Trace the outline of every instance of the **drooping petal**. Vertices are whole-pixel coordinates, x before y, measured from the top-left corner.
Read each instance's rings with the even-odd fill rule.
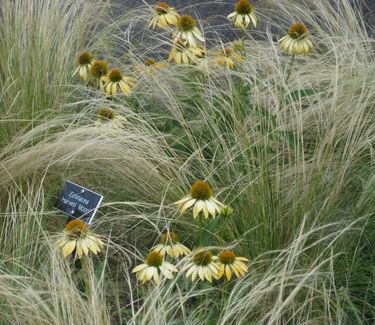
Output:
[[[216,214],[216,204],[210,200],[207,200],[206,205],[209,213],[213,216]]]
[[[193,217],[196,218],[205,205],[205,202],[202,200],[197,200],[197,201],[194,207],[193,212]]]
[[[161,281],[160,278],[158,271],[156,267],[153,267],[153,277],[154,281],[156,284],[160,284]]]
[[[125,95],[127,95],[131,93],[131,89],[129,85],[122,80],[119,83],[119,85],[122,91]]]
[[[250,17],[253,24],[256,29],[257,26],[257,17],[252,13],[250,13]]]
[[[135,267],[132,271],[132,273],[136,273],[140,271],[146,269],[144,268],[148,267],[148,265],[144,263],[142,264],[141,264]]]
[[[233,18],[237,15],[237,12],[233,12],[226,17],[231,20]]]
[[[191,198],[192,199],[188,200],[181,208],[180,211],[181,215],[183,213],[189,208],[196,202],[196,199]]]
[[[204,200],[203,212],[206,220],[207,218],[208,220],[209,215],[209,211],[207,205],[208,201],[209,202],[207,199],[205,202]]]
[[[227,266],[226,264],[225,268],[225,272],[227,280],[230,281],[231,277],[232,277],[232,273],[228,264]]]
[[[85,81],[87,80],[87,75],[88,77],[86,66],[82,66],[80,70],[79,69],[79,74],[82,80]]]
[[[111,93],[112,95],[116,95],[117,93],[117,83],[115,82],[112,83]]]
[[[78,258],[81,258],[83,254],[83,252],[81,244],[82,240],[78,240],[77,242],[76,249]]]
[[[74,250],[76,246],[76,240],[72,240],[68,241],[65,245],[66,246],[63,246],[62,252],[64,257],[66,257],[71,254]]]
[[[182,53],[180,52],[176,52],[175,59],[176,64],[180,64],[182,60]]]

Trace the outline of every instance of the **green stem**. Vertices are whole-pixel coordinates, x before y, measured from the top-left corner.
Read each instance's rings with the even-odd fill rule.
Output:
[[[199,246],[202,246],[203,244],[203,221],[202,216],[199,216]]]
[[[293,55],[292,55],[290,63],[288,72],[287,76],[285,80],[285,84],[287,84],[291,75],[292,70],[295,60],[295,55],[293,52]]]
[[[84,285],[85,293],[88,298],[90,298],[91,294],[91,291],[89,277],[89,268],[84,258],[81,260],[82,269],[81,270],[82,274],[82,278]]]
[[[290,61],[288,71],[285,80],[285,85],[287,85],[291,75],[295,61],[295,55],[293,52],[293,54]],[[280,109],[282,109],[284,105],[285,99],[285,87],[282,88],[280,103]],[[274,124],[273,122],[273,126],[275,126]]]
[[[246,31],[243,27],[242,32],[241,41],[241,45],[243,57],[244,60],[246,55],[245,50],[245,41]]]

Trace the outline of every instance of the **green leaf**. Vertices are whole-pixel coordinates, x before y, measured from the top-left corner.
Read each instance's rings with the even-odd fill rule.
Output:
[[[104,261],[100,261],[97,265],[95,269],[95,279],[96,277],[97,281],[101,281],[100,280],[104,272],[105,264],[105,262]]]
[[[302,98],[312,96],[317,94],[318,93],[316,89],[312,88],[304,88],[306,89],[301,89],[293,91],[288,94],[288,102],[291,102],[300,101]]]
[[[290,131],[286,131],[285,133],[289,143],[290,147],[295,150],[298,149],[299,145],[299,138],[294,133]]]
[[[220,216],[218,216],[218,217],[212,220],[207,226],[208,227],[203,228],[203,245],[206,246],[210,246],[215,234],[215,231],[219,222]]]

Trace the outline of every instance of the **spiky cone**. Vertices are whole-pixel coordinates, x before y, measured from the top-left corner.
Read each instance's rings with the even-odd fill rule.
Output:
[[[197,218],[201,211],[206,219],[211,215],[214,219],[224,205],[224,204],[218,201],[213,195],[212,189],[209,184],[201,180],[199,180],[191,186],[190,193],[182,199],[174,203],[178,206],[178,207],[181,214],[191,207],[193,207],[193,217]]]
[[[101,77],[101,80],[105,83],[104,86],[104,92],[109,95],[116,95],[117,93],[117,87],[121,87],[120,88],[123,93],[123,94],[128,95],[132,92],[132,88],[134,88],[136,83],[136,81],[134,78],[130,77],[123,76],[120,70],[116,68],[114,68],[110,70],[106,76]]]
[[[299,22],[294,22],[290,27],[286,36],[282,37],[279,41],[279,45],[282,50],[288,53],[293,54],[305,54],[305,55],[309,53],[313,47],[313,43],[311,41],[308,36],[309,34],[308,30],[304,24]]]
[[[137,266],[132,270],[132,273],[135,273],[138,280],[143,284],[148,281],[152,280],[156,284],[160,284],[161,280],[161,275],[171,280],[174,276],[173,275],[174,272],[178,272],[178,269],[173,265],[169,263],[164,260],[164,256],[159,252],[151,251],[146,258],[144,263]]]
[[[258,17],[254,14],[253,5],[247,0],[239,0],[235,6],[235,11],[227,16],[227,17],[230,21],[234,23],[235,27],[241,29],[245,29],[252,23],[255,29],[257,26]]]
[[[178,258],[180,256],[189,255],[191,250],[184,245],[179,242],[179,238],[175,232],[169,232],[167,231],[162,234],[160,238],[160,243],[152,248],[151,251],[155,251],[160,253],[164,256],[166,254],[173,258],[176,257]]]
[[[123,128],[127,120],[125,117],[119,115],[112,109],[108,107],[101,107],[98,112],[97,119],[94,125],[97,127],[107,126],[111,129],[115,131]]]
[[[214,258],[216,264],[218,268],[218,279],[222,278],[225,274],[226,280],[230,281],[232,277],[232,272],[238,278],[244,275],[248,271],[248,267],[245,263],[249,261],[248,259],[243,257],[238,257],[233,251],[227,250],[223,250],[218,256]]]
[[[78,73],[81,79],[81,80],[86,81],[88,76],[88,72],[90,69],[92,64],[93,58],[93,57],[90,52],[85,51],[85,52],[80,53],[77,60],[78,62],[78,66],[76,70],[74,71],[73,76],[73,77]]]
[[[90,68],[90,73],[96,82],[97,89],[98,88],[103,88],[104,84],[104,82],[100,79],[103,77],[107,75],[109,68],[108,69],[108,64],[106,61],[102,60],[94,60],[91,65]]]
[[[98,235],[94,234],[89,228],[89,227],[84,221],[77,219],[72,219],[66,226],[60,238],[56,242],[57,247],[61,249],[64,257],[67,257],[75,251],[75,259],[77,256],[80,260],[84,255],[89,255],[90,252],[94,253],[95,255],[100,252],[104,245],[104,244]]]
[[[163,2],[158,2],[154,7],[154,13],[150,19],[148,24],[148,28],[152,28],[153,30],[157,26],[164,29],[169,27],[176,26],[179,15],[174,8],[169,6],[167,3]]]
[[[214,261],[215,257],[210,250],[207,250],[203,248],[198,248],[192,255],[187,263],[183,269],[184,272],[186,272],[186,277],[191,279],[193,282],[197,279],[203,281],[208,280],[206,281],[212,282],[212,280],[218,278],[218,268]]]
[[[204,43],[203,42],[205,41],[203,36],[199,29],[196,26],[196,21],[191,16],[187,15],[183,15],[178,18],[175,32],[173,34],[174,43],[180,42],[186,46],[197,47],[197,41]]]

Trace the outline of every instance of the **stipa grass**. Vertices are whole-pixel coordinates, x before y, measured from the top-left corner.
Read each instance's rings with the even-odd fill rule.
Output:
[[[270,6],[254,4],[254,9],[264,22],[273,20],[270,11],[277,12],[284,26],[273,23],[282,37],[295,19],[305,22],[315,46],[308,56],[296,57],[288,80],[290,57],[281,53],[266,25],[257,26],[265,37],[261,39],[225,45],[247,53],[234,69],[223,69],[210,63],[210,54],[193,66],[172,66],[139,76],[138,83],[129,96],[106,97],[100,89],[82,84],[72,76],[77,54],[87,49],[103,54],[110,66],[129,71],[150,56],[143,42],[124,42],[124,32],[131,39],[132,26],[146,26],[148,17],[139,15],[119,31],[95,18],[85,19],[102,3],[80,1],[82,7],[66,6],[57,1],[5,2],[1,12],[17,17],[22,25],[21,13],[28,12],[28,31],[33,35],[52,35],[53,28],[44,29],[31,17],[42,15],[46,26],[60,26],[59,18],[71,11],[71,21],[104,27],[81,48],[76,42],[85,31],[78,28],[54,34],[54,44],[64,44],[64,51],[52,51],[51,65],[64,60],[64,69],[49,69],[36,60],[48,73],[31,73],[23,80],[17,70],[25,52],[38,53],[33,43],[20,43],[21,33],[15,34],[2,50],[8,54],[12,44],[20,44],[17,56],[3,55],[0,60],[10,75],[2,75],[2,82],[15,81],[1,91],[1,109],[7,112],[3,118],[0,181],[1,234],[0,241],[0,307],[3,321],[30,324],[107,324],[111,322],[137,324],[203,323],[224,324],[304,324],[371,323],[374,318],[373,219],[375,186],[374,171],[374,86],[370,73],[375,67],[371,46],[373,41],[367,37],[360,13],[346,1],[341,2],[339,10],[323,0],[306,7],[291,0]],[[248,273],[232,282],[219,281],[209,285],[188,281],[185,273],[177,272],[172,280],[162,279],[160,285],[140,285],[131,272],[169,226],[190,249],[197,241],[199,226],[190,215],[179,215],[172,203],[184,196],[197,179],[207,179],[219,201],[234,208],[230,217],[206,221],[204,235],[209,250],[220,253],[223,248],[249,258]],[[64,260],[54,246],[55,234],[63,231],[65,220],[52,209],[53,200],[64,179],[72,179],[103,194],[106,201],[95,222],[94,231],[106,237],[103,255],[85,260],[85,272],[77,270],[71,260]],[[158,31],[153,44],[158,62],[167,57],[164,46],[170,34]],[[14,111],[33,122],[16,128],[9,114]],[[115,119],[98,123],[98,113],[104,106],[114,113]],[[129,49],[122,59],[107,54],[106,46]],[[38,107],[41,115],[51,108],[57,113],[40,119],[31,114],[31,107]],[[40,37],[41,49],[51,49],[51,37]],[[111,30],[113,43],[108,43],[98,35],[108,35]],[[45,84],[47,76],[50,92],[32,85]],[[115,129],[111,123],[119,116],[124,117]],[[53,85],[64,85],[75,92],[66,92]],[[173,263],[180,269],[186,264],[181,260]],[[119,25],[130,20],[125,16],[118,21]],[[218,43],[214,50],[222,51],[223,45]],[[27,97],[23,85],[32,90]],[[12,30],[2,26],[2,34]]]

